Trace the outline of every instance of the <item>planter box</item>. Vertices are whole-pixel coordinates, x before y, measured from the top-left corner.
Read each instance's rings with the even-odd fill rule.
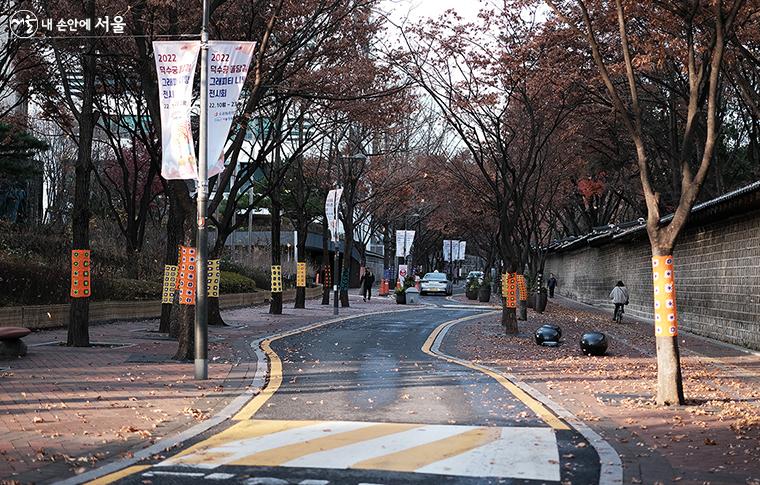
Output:
[[[406,304],[406,297],[405,293],[396,293],[396,303],[399,304]]]

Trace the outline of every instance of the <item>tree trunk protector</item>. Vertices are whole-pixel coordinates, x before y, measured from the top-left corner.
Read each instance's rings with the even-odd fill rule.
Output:
[[[669,255],[667,256],[656,256],[652,257],[653,275],[654,301],[655,327],[655,333],[657,337],[675,337],[678,333],[674,271],[673,257]]]

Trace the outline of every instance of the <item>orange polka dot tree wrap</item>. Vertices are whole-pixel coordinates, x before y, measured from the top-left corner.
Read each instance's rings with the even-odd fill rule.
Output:
[[[673,256],[655,256],[652,258],[653,274],[654,304],[655,324],[655,332],[656,336],[676,336],[678,327],[677,322],[676,299],[674,276]]]
[[[195,248],[191,247],[180,246],[179,265],[178,277],[177,280],[179,293],[179,304],[194,305],[196,292],[196,252]]]
[[[90,250],[81,249],[77,250],[72,250],[71,259],[71,283],[70,296],[74,298],[86,298],[91,296],[90,255]]]
[[[517,308],[517,277],[516,273],[507,273],[502,275],[502,295],[504,299],[505,306],[508,308]]]

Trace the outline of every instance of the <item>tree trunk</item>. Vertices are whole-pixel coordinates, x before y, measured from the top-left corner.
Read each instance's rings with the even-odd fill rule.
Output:
[[[322,241],[322,281],[323,287],[322,300],[321,305],[330,305],[330,299],[331,281],[329,281],[327,275],[335,275],[334,271],[327,270],[331,267],[332,262],[332,258],[330,258],[329,249],[329,229],[326,218],[323,224]]]
[[[182,232],[182,216],[176,196],[173,192],[171,182],[167,186],[167,192],[169,199],[169,205],[168,218],[166,230],[166,244],[164,260],[164,265],[172,265],[176,266],[178,263],[178,245]],[[178,334],[171,335],[171,319],[173,304],[171,303],[162,304],[161,318],[159,326],[159,332],[164,333],[170,333],[171,336],[176,338]]]
[[[72,249],[90,249],[89,229],[90,209],[90,173],[92,165],[93,132],[96,121],[93,109],[94,86],[96,65],[94,39],[87,39],[88,48],[82,60],[83,80],[82,102],[79,119],[79,134],[77,160],[75,170],[75,187],[74,202],[72,214]],[[84,347],[89,346],[89,297],[73,298],[70,307],[70,315],[67,338],[67,346]],[[94,0],[90,0],[85,3],[85,10],[88,15],[94,16],[95,6]]]
[[[502,324],[504,327],[506,335],[515,335],[519,333],[519,330],[516,315],[516,308],[507,308],[505,305],[502,310]]]
[[[174,357],[175,360],[194,360],[194,333],[195,305],[182,305],[175,301],[175,307],[176,321],[172,321],[170,334],[174,334],[178,340],[178,349]],[[189,247],[194,247],[196,240],[196,207],[183,180],[173,181],[169,182],[173,185],[174,191],[180,208],[181,220],[180,226],[182,244]]]
[[[675,284],[672,253],[672,249],[659,250],[653,247],[653,265],[655,329],[657,358],[657,373],[658,377],[656,402],[660,405],[684,404],[684,399],[678,342],[678,332]]]
[[[349,294],[351,262],[352,257],[353,233],[353,221],[347,220],[352,217],[353,211],[347,207],[346,213],[349,214],[344,221],[345,235],[345,241],[342,266],[339,283],[340,283],[340,299],[341,307],[349,307]]]
[[[220,311],[219,297],[207,297],[208,313],[208,326],[227,326],[222,317]],[[226,241],[226,237],[222,237],[218,235],[215,245],[209,253],[209,260],[218,259],[222,257],[224,249],[224,241]]]
[[[176,324],[178,343],[178,350],[172,359],[183,361],[191,361],[194,357],[194,329],[195,305],[178,305],[177,312],[177,326]]]
[[[297,262],[306,264],[306,241],[308,233],[308,225],[307,221],[297,220],[298,234],[298,241],[296,242],[298,250],[298,255]],[[305,309],[306,287],[301,287],[297,286],[295,300],[294,308],[299,309]]]
[[[281,247],[280,243],[281,231],[281,203],[280,199],[279,188],[276,188],[271,195],[272,208],[271,217],[271,241],[272,255],[271,253],[272,266],[281,266]],[[269,314],[282,314],[282,308],[283,304],[281,291],[277,292],[271,292],[270,307]]]

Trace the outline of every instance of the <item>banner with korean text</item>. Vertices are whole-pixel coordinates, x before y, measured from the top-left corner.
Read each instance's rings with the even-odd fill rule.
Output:
[[[197,179],[197,165],[191,127],[190,116],[192,105],[192,89],[200,45],[200,41],[153,41],[153,48],[159,86],[159,94],[162,137],[162,161],[161,176],[166,179]]]
[[[338,239],[339,211],[339,205],[343,190],[342,188],[338,188],[330,190],[326,199],[325,208],[325,213],[329,229],[332,235],[332,240],[337,243]]]
[[[459,243],[459,247],[458,260],[465,260],[466,258],[466,241],[460,241]]]
[[[231,125],[237,111],[238,100],[247,75],[255,44],[254,42],[225,41],[209,41],[208,66],[208,178],[224,171],[225,155],[225,147]]]
[[[396,256],[400,258],[409,256],[411,254],[411,250],[413,243],[415,235],[415,231],[411,230],[396,230]]]

